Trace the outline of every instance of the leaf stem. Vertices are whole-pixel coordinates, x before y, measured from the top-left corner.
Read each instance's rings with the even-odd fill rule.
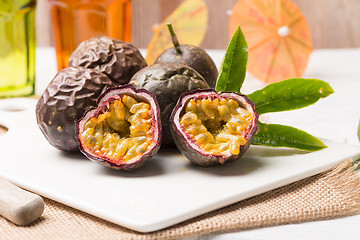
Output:
[[[178,54],[181,54],[180,45],[177,38],[175,33],[174,31],[171,23],[168,23],[167,25],[169,32],[171,36],[171,39],[175,49]]]

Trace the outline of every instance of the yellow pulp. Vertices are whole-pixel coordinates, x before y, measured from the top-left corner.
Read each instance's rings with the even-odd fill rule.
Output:
[[[91,149],[95,154],[104,155],[115,161],[127,161],[143,154],[151,143],[151,124],[150,104],[143,102],[138,102],[132,97],[124,94],[121,99],[118,99],[109,104],[107,111],[93,118],[88,119],[80,136],[81,140],[87,148]]]
[[[224,155],[229,153],[235,155],[239,154],[240,146],[244,145],[247,141],[242,135],[247,131],[249,123],[254,119],[254,114],[239,106],[238,102],[232,99],[217,99],[204,98],[195,100],[191,99],[186,106],[185,112],[180,119],[180,123],[185,131],[192,137],[202,151],[211,154],[217,155],[219,154]]]

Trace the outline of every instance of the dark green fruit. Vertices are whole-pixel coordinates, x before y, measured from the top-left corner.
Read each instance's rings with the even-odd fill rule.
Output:
[[[216,65],[206,51],[199,47],[192,45],[184,44],[180,45],[171,24],[167,24],[171,38],[172,42],[174,46],[164,51],[155,61],[155,63],[173,62],[185,64],[196,70],[207,82],[211,88],[215,88],[216,82],[218,75],[218,71]]]
[[[162,63],[160,64],[155,64],[142,69],[134,75],[129,83],[133,85],[138,89],[145,89],[154,94],[160,107],[160,113],[162,125],[162,145],[173,145],[174,143],[170,131],[169,121],[171,113],[177,102],[179,97],[182,93],[197,89],[208,89],[209,87],[207,83],[200,74],[193,69],[186,65],[177,63]]]
[[[177,53],[176,48],[172,47],[166,50],[156,59],[155,63],[171,62],[184,63],[196,70],[199,74],[203,76],[211,88],[215,87],[218,75],[218,71],[216,65],[206,51],[197,46],[182,44],[184,45],[180,45],[180,49],[181,53]]]
[[[52,146],[60,150],[69,151],[78,151],[79,144],[75,137],[75,123],[83,116],[84,112],[96,106],[97,98],[109,87],[114,86],[114,84],[106,75],[95,69],[89,69],[81,67],[69,67],[60,71],[49,84],[38,101],[36,107],[36,113],[37,123],[41,131]]]
[[[145,60],[137,48],[130,43],[104,36],[99,37],[95,37],[85,41],[80,44],[70,57],[68,65],[70,67],[82,66],[88,68],[92,68],[97,69],[104,73],[113,81],[119,85],[128,83],[132,76],[138,71],[147,65]]]
[[[154,95],[143,89],[136,90],[133,86],[128,84],[109,89],[99,97],[97,107],[87,112],[81,120],[76,124],[76,135],[79,142],[81,152],[91,160],[105,166],[117,169],[130,170],[138,167],[144,164],[146,160],[155,155],[160,147],[161,135],[161,130],[160,111]]]
[[[246,96],[233,92],[222,92],[218,93],[212,89],[206,90],[196,90],[182,94],[170,118],[171,131],[177,147],[189,160],[195,164],[202,166],[215,166],[239,159],[243,155],[250,145],[252,140],[258,129],[258,115],[254,109],[254,103],[249,100]]]

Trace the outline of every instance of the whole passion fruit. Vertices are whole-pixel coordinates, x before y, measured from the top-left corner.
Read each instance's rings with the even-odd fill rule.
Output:
[[[155,96],[149,92],[143,89],[136,90],[132,85],[124,85],[110,88],[98,98],[97,108],[88,111],[80,121],[76,124],[76,135],[80,145],[80,151],[91,160],[112,168],[119,169],[130,170],[139,167],[148,159],[155,155],[160,147],[161,135],[161,128],[160,111]]]
[[[70,67],[60,71],[49,84],[38,101],[36,107],[36,113],[37,123],[41,131],[50,144],[59,150],[70,151],[78,151],[79,145],[75,137],[75,127],[76,121],[80,119],[86,111],[95,106],[98,97],[109,87],[114,86],[114,84],[106,75],[95,69],[88,69],[81,67],[76,68]]]
[[[191,67],[197,71],[207,82],[211,88],[215,88],[216,82],[218,75],[218,71],[216,66],[211,57],[207,53],[206,51],[199,47],[191,45],[184,44],[179,46],[179,53],[174,46],[164,51],[155,61],[155,63],[172,62],[182,63],[187,65]]]
[[[174,46],[166,50],[161,54],[158,57],[155,61],[155,63],[172,62],[180,63],[185,64],[196,70],[207,82],[211,88],[215,88],[216,82],[218,75],[218,71],[216,65],[206,51],[199,47],[193,45],[185,44],[180,45],[171,23],[167,24],[173,45]]]
[[[208,89],[209,87],[203,77],[193,69],[186,65],[178,63],[162,63],[160,64],[155,64],[142,69],[133,76],[129,83],[133,85],[138,89],[145,89],[154,94],[160,107],[160,113],[162,124],[162,145],[174,145],[174,143],[170,131],[170,125],[169,121],[171,113],[175,106],[181,94],[182,93],[197,89]]]
[[[179,150],[192,162],[201,166],[213,166],[223,164],[229,161],[233,161],[240,158],[249,147],[258,127],[258,115],[254,109],[254,105],[245,95],[241,95],[233,92],[221,92],[217,94],[215,90],[209,89],[207,90],[197,90],[182,94],[170,118],[171,128],[172,135]]]
[[[131,44],[120,40],[104,36],[96,37],[82,42],[70,56],[68,66],[71,67],[82,66],[88,68],[95,68],[106,74],[110,79],[119,85],[128,83],[132,76],[138,71],[147,65],[145,60],[137,48]]]

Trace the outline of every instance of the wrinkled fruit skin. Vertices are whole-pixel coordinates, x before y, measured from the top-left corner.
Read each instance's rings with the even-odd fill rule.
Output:
[[[234,92],[224,92],[216,93],[216,91],[211,89],[206,90],[195,90],[181,95],[178,102],[171,115],[170,121],[171,127],[171,132],[177,147],[182,154],[190,161],[198,166],[209,167],[221,165],[227,162],[235,161],[241,157],[246,151],[249,147],[254,136],[258,130],[258,119],[259,115],[255,112],[255,108],[254,103],[250,100],[244,95],[241,95]],[[194,148],[193,142],[187,137],[179,122],[179,115],[184,111],[185,105],[190,99],[194,99],[202,96],[211,97],[222,97],[236,100],[239,104],[241,106],[250,111],[254,113],[254,118],[248,131],[246,132],[245,137],[247,139],[247,143],[241,146],[240,149],[239,154],[235,155],[230,155],[226,156],[218,155],[207,154],[198,149]]]
[[[154,94],[160,107],[160,113],[162,125],[162,145],[175,145],[170,132],[170,125],[169,121],[171,113],[175,106],[179,98],[182,93],[197,89],[209,89],[208,85],[201,75],[191,68],[186,65],[178,63],[162,63],[160,64],[155,64],[142,69],[134,75],[129,83],[133,85],[138,89],[145,89]]]
[[[161,142],[161,134],[162,128],[161,124],[159,107],[155,96],[151,93],[143,89],[136,90],[130,83],[122,86],[113,87],[106,90],[99,98],[97,102],[97,107],[86,112],[82,118],[76,123],[76,136],[80,146],[80,150],[87,158],[104,166],[115,169],[126,170],[132,170],[141,166],[158,152]],[[151,105],[152,121],[152,128],[151,130],[152,142],[146,151],[141,156],[125,161],[116,161],[108,157],[104,154],[100,154],[88,148],[81,138],[81,134],[83,133],[85,124],[88,119],[96,117],[108,110],[108,106],[113,102],[120,99],[123,94],[133,97],[136,100],[146,101]]]
[[[174,47],[172,47],[166,50],[156,59],[155,63],[174,62],[186,64],[196,70],[207,82],[211,88],[215,88],[216,81],[218,76],[218,71],[216,65],[206,51],[196,46],[184,44],[180,46],[181,54],[177,53]]]
[[[82,68],[83,67],[76,68],[70,67],[62,70],[57,74],[47,87],[38,101],[36,107],[36,115],[37,123],[41,131],[50,144],[59,150],[68,151],[78,151],[79,146],[75,136],[75,123],[83,116],[84,112],[95,106],[97,98],[109,87],[113,86],[113,82],[104,74],[97,70]]]
[[[69,58],[68,66],[71,67],[82,66],[86,68],[92,68],[97,69],[105,74],[113,81],[119,85],[128,83],[132,76],[141,69],[147,66],[147,63],[137,48],[132,45],[132,44],[108,37],[104,36],[92,38],[81,43]]]

